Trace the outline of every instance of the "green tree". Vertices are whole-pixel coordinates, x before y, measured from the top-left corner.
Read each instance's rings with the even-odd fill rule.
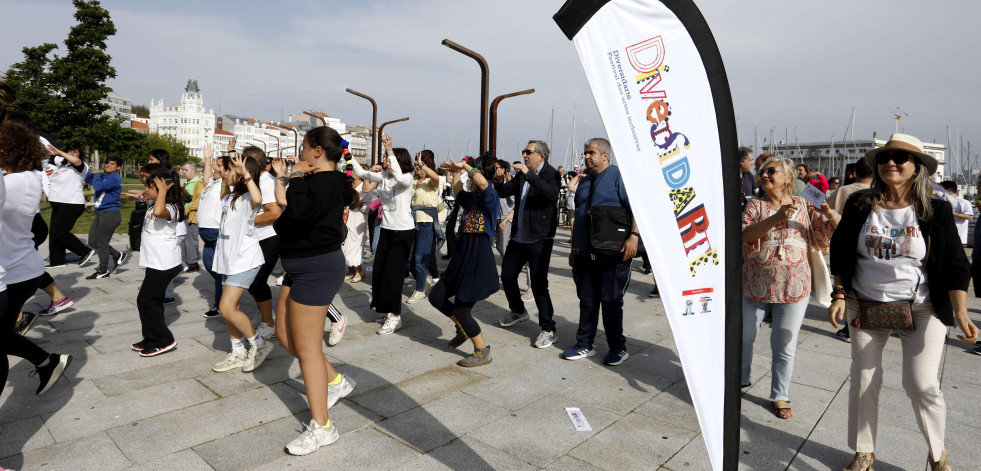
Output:
[[[112,121],[105,113],[107,105],[101,102],[110,90],[105,82],[117,75],[110,63],[112,58],[106,53],[108,38],[117,32],[107,10],[96,0],[74,0],[76,25],[71,28],[64,42],[66,53],[63,57],[52,53],[56,48],[55,44],[45,43],[40,46],[24,48],[25,61],[14,64],[5,74],[6,80],[17,89],[19,98],[12,108],[29,114],[41,130],[51,134],[61,142],[76,141],[91,147],[99,139],[94,132],[105,128],[105,123]]]
[[[131,108],[132,113],[141,116],[145,117],[149,117],[150,113],[149,108],[144,105],[133,105]]]
[[[170,155],[170,160],[173,165],[179,165],[186,161],[191,161],[198,162],[200,159],[191,156],[189,148],[175,137],[168,134],[160,134],[153,133],[146,135],[148,145],[146,153],[138,162],[145,163],[151,150],[156,149],[165,149]]]

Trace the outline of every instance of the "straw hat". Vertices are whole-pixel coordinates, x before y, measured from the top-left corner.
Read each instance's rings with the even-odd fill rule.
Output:
[[[922,165],[926,167],[929,176],[936,172],[939,163],[935,158],[924,152],[924,148],[922,142],[914,136],[898,133],[891,135],[889,139],[884,146],[871,150],[866,153],[866,160],[873,169],[876,168],[876,163],[875,158],[878,153],[891,150],[899,150],[907,152],[916,157]]]

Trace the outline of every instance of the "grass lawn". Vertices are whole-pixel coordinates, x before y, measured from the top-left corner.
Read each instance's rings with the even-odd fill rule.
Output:
[[[117,234],[124,234],[128,233],[128,226],[130,215],[135,207],[135,200],[125,198],[121,198],[121,205],[119,209],[121,216],[121,222],[114,232]],[[76,222],[72,231],[75,234],[88,234],[92,222],[95,216],[95,209],[89,206]],[[143,190],[143,185],[138,178],[124,178],[122,191],[125,192],[129,190]],[[46,223],[50,224],[51,205],[47,202],[42,200],[40,207],[42,216]],[[87,201],[91,201],[93,193],[90,186],[86,185],[85,195]]]
[[[131,200],[123,199],[120,208],[121,222],[114,232],[117,234],[124,234],[128,233],[128,224],[131,212],[135,209],[135,201]],[[84,213],[79,217],[74,226],[72,232],[75,234],[82,234],[87,235],[92,222],[95,217],[95,210],[91,207],[87,207]],[[50,229],[50,220],[51,208],[50,204],[46,202],[41,202],[40,207],[42,216],[46,223],[48,223]]]

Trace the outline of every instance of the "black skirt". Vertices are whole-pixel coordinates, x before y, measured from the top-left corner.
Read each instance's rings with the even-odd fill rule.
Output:
[[[464,302],[476,302],[487,298],[500,289],[500,280],[492,250],[492,245],[488,235],[484,233],[464,233],[459,236],[455,250],[447,268],[437,285],[445,285],[439,288],[446,290],[446,297],[456,296],[457,300]]]

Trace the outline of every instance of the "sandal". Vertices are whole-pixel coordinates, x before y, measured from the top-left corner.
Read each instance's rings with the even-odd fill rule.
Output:
[[[782,408],[777,406],[777,401],[772,401],[771,405],[774,410],[775,415],[779,418],[786,420],[791,418],[793,413],[792,409],[789,407],[784,407]],[[783,401],[789,405],[790,401]]]

